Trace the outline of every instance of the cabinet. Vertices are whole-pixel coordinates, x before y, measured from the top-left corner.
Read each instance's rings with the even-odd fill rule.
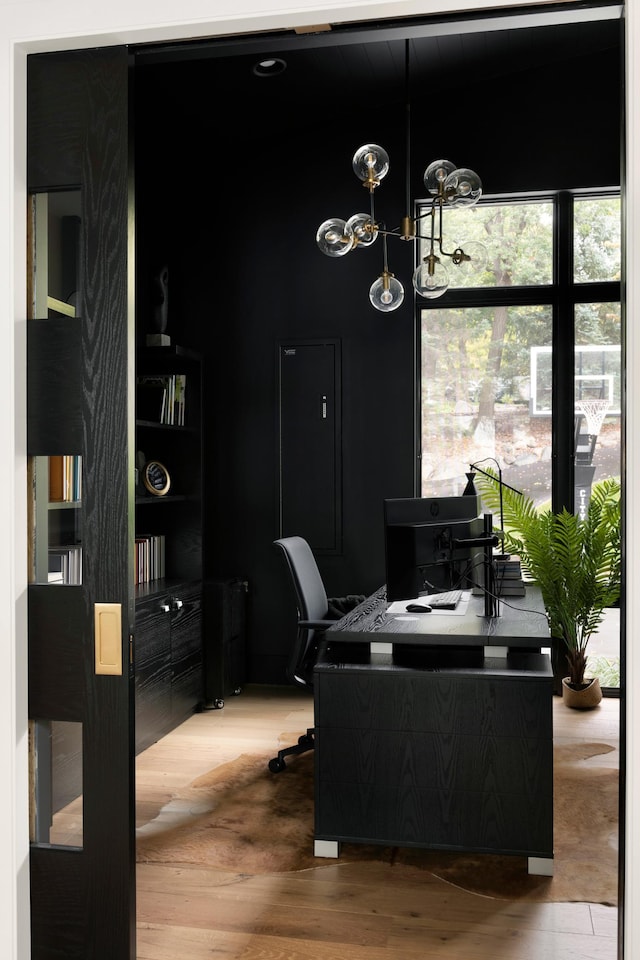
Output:
[[[202,613],[201,585],[202,571],[202,476],[201,401],[202,377],[200,355],[176,345],[143,349],[138,355],[136,392],[135,605],[136,748],[138,752],[159,739],[201,706],[203,699]]]
[[[201,594],[200,583],[173,584],[172,589],[159,592],[153,587],[146,596],[140,595],[136,601],[136,663],[135,678],[136,752],[143,750],[186,719],[203,700],[201,621]]]

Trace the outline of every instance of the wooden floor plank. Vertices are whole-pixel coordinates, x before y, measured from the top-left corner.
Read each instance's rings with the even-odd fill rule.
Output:
[[[138,960],[340,960],[492,960],[616,960],[617,909],[596,904],[499,901],[469,893],[422,871],[418,878],[399,881],[387,862],[331,862],[295,873],[248,875],[202,866],[139,864],[137,871]],[[256,688],[227,700],[223,709],[199,713],[137,758],[137,823],[141,825],[153,819],[172,796],[200,775],[245,753],[267,753],[291,742],[313,722],[313,704],[309,695],[294,688]],[[575,741],[618,743],[619,700],[607,700],[590,713],[568,710],[559,698],[554,698],[554,737],[557,744]],[[620,763],[617,749],[603,759],[613,767]]]

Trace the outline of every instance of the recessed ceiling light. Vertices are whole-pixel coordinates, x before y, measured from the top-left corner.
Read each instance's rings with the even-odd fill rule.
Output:
[[[252,68],[255,75],[261,77],[267,77],[279,75],[285,70],[287,65],[285,61],[280,58],[267,58],[256,63]]]

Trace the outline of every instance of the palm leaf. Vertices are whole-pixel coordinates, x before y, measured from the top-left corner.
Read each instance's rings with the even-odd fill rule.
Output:
[[[594,484],[585,517],[581,518],[565,509],[557,513],[548,510],[538,511],[532,499],[507,487],[502,488],[502,505],[504,520],[504,550],[520,556],[522,567],[539,586],[545,606],[552,636],[562,640],[569,665],[571,682],[578,684],[583,682],[588,640],[603,620],[604,610],[619,600],[621,573],[621,531],[620,482],[609,478]],[[489,469],[484,477],[477,479],[484,503],[496,512],[501,505],[499,477]]]

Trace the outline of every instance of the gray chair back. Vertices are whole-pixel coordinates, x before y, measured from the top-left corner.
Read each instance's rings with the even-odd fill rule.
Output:
[[[299,619],[310,621],[317,621],[326,619],[328,610],[328,600],[324,585],[314,556],[307,541],[299,536],[292,536],[274,541],[275,545],[282,550],[291,575],[296,597],[299,613]]]
[[[311,686],[317,649],[316,632],[330,626],[333,621],[328,615],[328,598],[315,558],[307,541],[297,536],[275,539],[274,544],[284,557],[295,593],[298,611],[298,622],[296,640],[291,653],[287,669],[287,676],[290,682],[305,686]]]

